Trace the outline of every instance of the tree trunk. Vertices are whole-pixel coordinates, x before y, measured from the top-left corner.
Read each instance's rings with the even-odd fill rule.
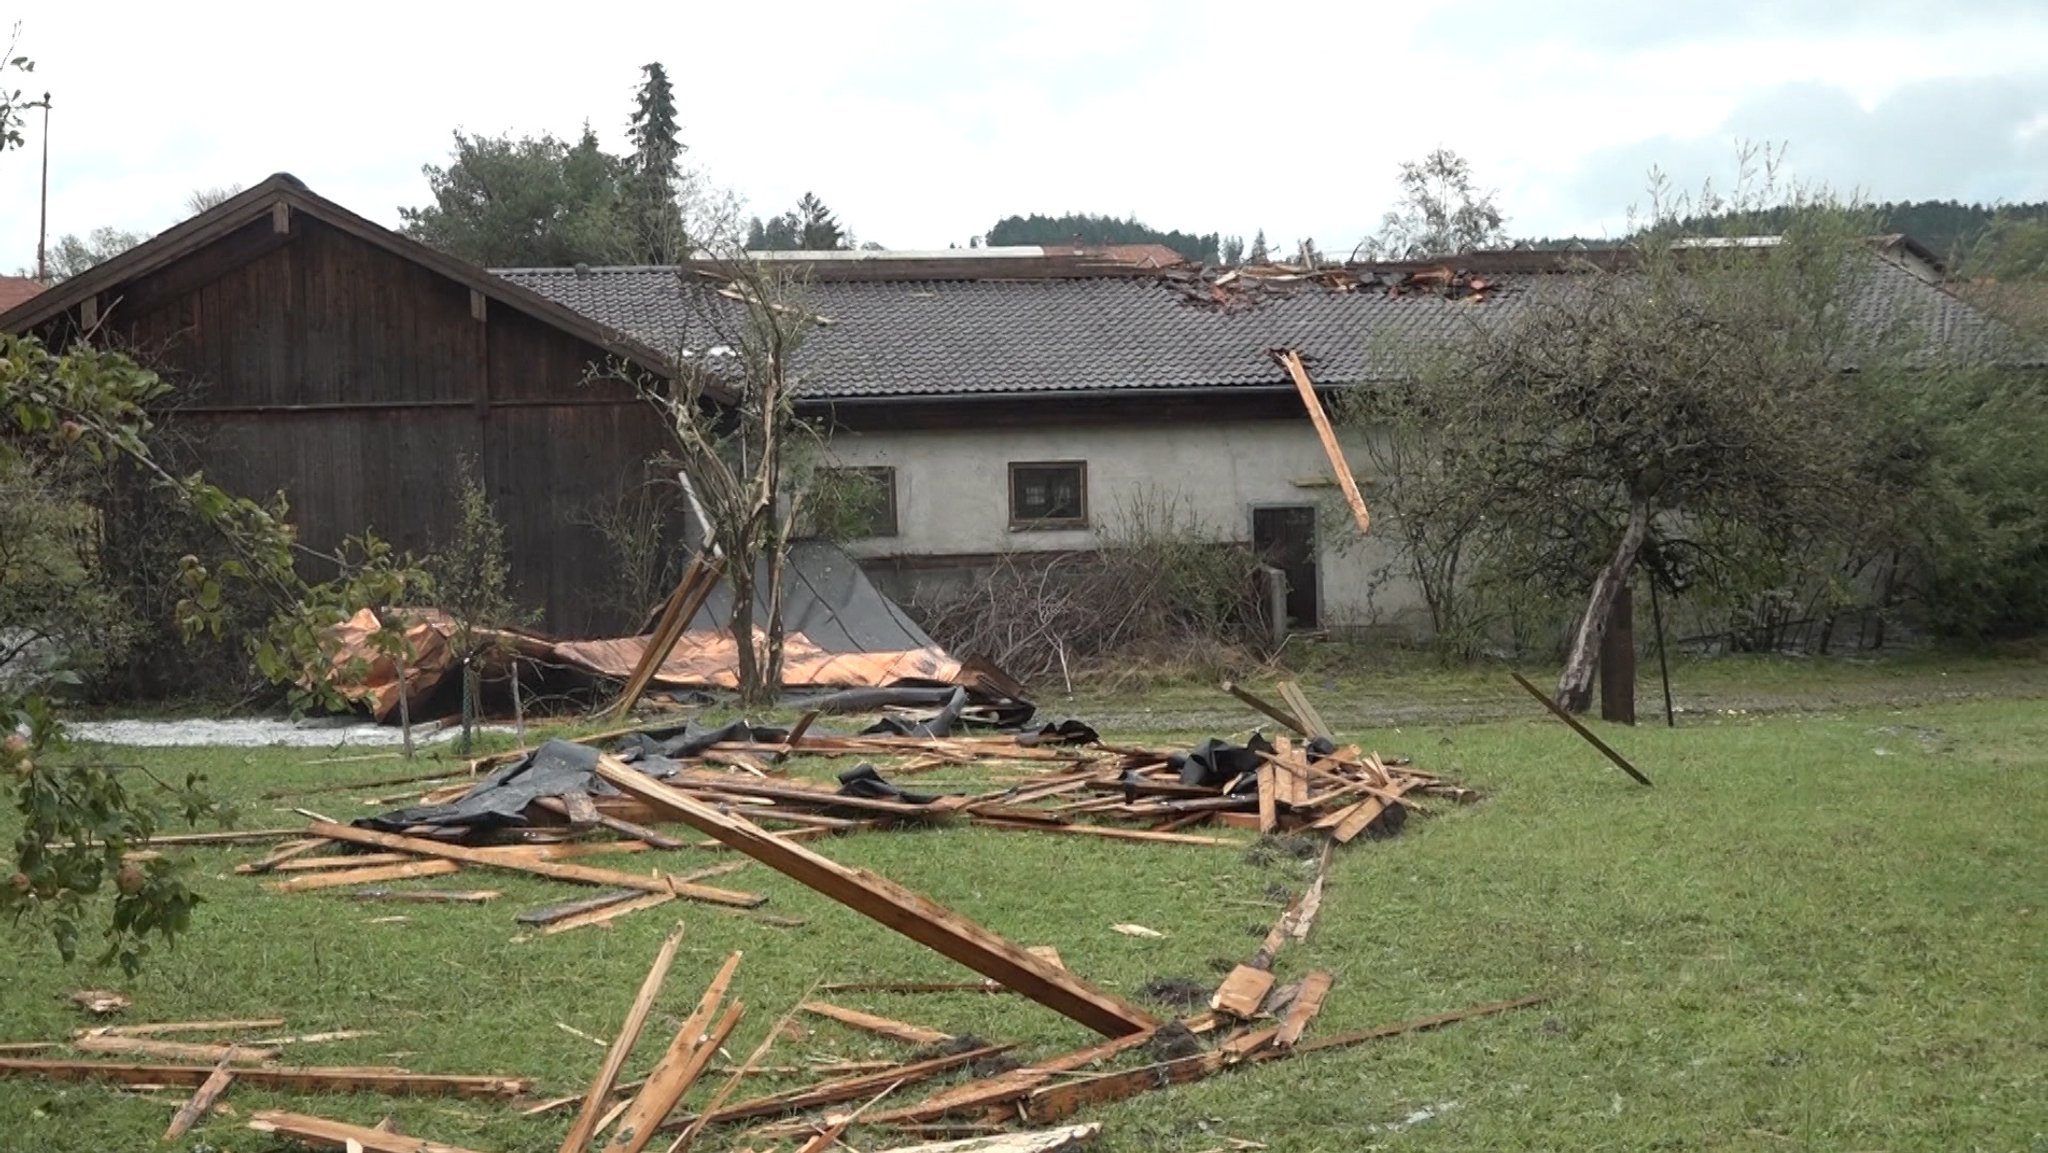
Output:
[[[1635,494],[1632,498],[1627,526],[1613,556],[1596,580],[1558,682],[1556,701],[1560,707],[1574,714],[1583,713],[1591,704],[1593,680],[1598,654],[1612,604],[1619,591],[1627,582],[1647,529],[1649,513],[1647,495]]]
[[[1635,725],[1636,648],[1633,630],[1632,587],[1625,581],[1614,596],[1600,650],[1598,674],[1601,700],[1601,720],[1611,723]]]
[[[762,705],[760,670],[754,641],[753,598],[754,578],[753,557],[734,555],[727,558],[727,576],[731,597],[731,634],[735,643],[737,688],[742,706]]]

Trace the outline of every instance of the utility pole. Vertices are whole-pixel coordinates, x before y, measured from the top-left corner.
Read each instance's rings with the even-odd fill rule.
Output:
[[[49,155],[49,120],[51,96],[47,91],[41,101],[44,114],[40,205],[36,277],[37,283],[47,285],[48,273],[46,253]]]

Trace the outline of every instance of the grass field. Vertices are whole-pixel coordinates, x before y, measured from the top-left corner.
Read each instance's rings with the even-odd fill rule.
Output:
[[[1483,791],[1482,804],[1440,808],[1393,840],[1357,843],[1339,853],[1315,935],[1280,956],[1282,980],[1327,967],[1338,980],[1313,1036],[1544,991],[1555,999],[1541,1008],[1234,1073],[1097,1111],[1107,1150],[1212,1150],[1243,1138],[1276,1150],[1607,1149],[2040,1150],[2048,1147],[2048,777],[2048,683],[2038,662],[1918,663],[1894,668],[1758,662],[1689,668],[1682,726],[1608,733],[1657,783],[1638,789],[1548,717],[1461,723],[1391,712],[1387,701],[1511,701],[1491,679],[1433,678],[1307,681],[1340,731]],[[955,980],[961,969],[756,865],[715,883],[769,894],[768,909],[806,924],[783,930],[741,914],[676,904],[598,929],[530,940],[514,930],[514,911],[576,894],[538,878],[490,877],[505,896],[485,907],[373,907],[322,894],[275,895],[229,869],[250,850],[190,851],[203,905],[191,935],[135,978],[57,961],[46,937],[26,928],[0,938],[0,1041],[59,1039],[83,1023],[60,995],[79,986],[117,987],[134,998],[129,1021],[285,1016],[294,1030],[376,1029],[378,1036],[298,1050],[297,1061],[533,1076],[550,1095],[581,1090],[602,1052],[557,1023],[603,1038],[613,1033],[660,939],[680,916],[688,935],[635,1070],[644,1065],[728,950],[746,951],[733,992],[751,1009],[729,1049],[741,1055],[817,980]],[[1210,984],[1250,953],[1308,866],[1233,849],[1125,844],[966,828],[854,835],[824,843],[827,854],[907,883],[1023,944],[1053,944],[1073,969],[1122,994],[1169,976]],[[97,1150],[152,1148],[181,1096],[0,1079],[0,1149]],[[567,1124],[488,1103],[278,1095],[236,1087],[226,1099],[238,1113],[281,1106],[369,1124],[389,1112],[406,1132],[480,1150],[553,1150]],[[253,827],[289,820],[261,791],[396,775],[395,760],[320,766],[311,750],[110,751],[172,773],[203,768]],[[843,1004],[1049,1054],[1088,1042],[1080,1028],[1015,996],[845,994]],[[1060,707],[1142,723],[1208,709],[1202,729],[1152,724],[1140,736],[1188,741],[1250,725],[1252,716],[1178,689],[1141,702],[1081,699]],[[810,1020],[805,1041],[778,1044],[779,1057],[905,1058],[906,1047]],[[188,1147],[251,1151],[284,1147],[217,1116],[193,1131]],[[345,819],[367,811],[344,791],[301,801]],[[1110,931],[1132,921],[1168,934],[1152,941]],[[862,1150],[893,1144],[871,1132],[853,1138]],[[646,855],[592,861],[644,869]]]

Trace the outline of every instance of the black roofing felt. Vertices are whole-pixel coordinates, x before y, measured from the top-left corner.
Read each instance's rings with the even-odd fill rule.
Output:
[[[1103,276],[1056,279],[814,282],[805,290],[805,307],[833,322],[810,332],[799,358],[800,388],[814,399],[838,399],[1286,386],[1287,378],[1265,350],[1282,346],[1302,351],[1319,383],[1337,384],[1385,379],[1395,371],[1390,349],[1443,342],[1476,324],[1496,323],[1562,278],[1550,273],[1491,278],[1500,286],[1478,298],[1450,299],[1423,291],[1393,295],[1377,287],[1337,293],[1309,283],[1260,293],[1255,307],[1228,312],[1193,304],[1155,277]],[[665,268],[507,270],[498,274],[667,354],[686,348],[699,355],[716,340],[679,290],[676,270]],[[1873,327],[1915,318],[1929,343],[1977,345],[1990,339],[1997,325],[1976,309],[1890,260],[1873,256],[1874,274],[1859,279],[1854,314]]]

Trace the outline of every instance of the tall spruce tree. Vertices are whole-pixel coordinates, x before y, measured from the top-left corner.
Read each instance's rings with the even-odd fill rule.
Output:
[[[655,62],[642,67],[644,80],[635,97],[635,109],[628,127],[633,150],[628,160],[630,217],[635,231],[638,262],[650,264],[672,264],[685,257],[688,248],[679,201],[681,174],[680,158],[685,146],[680,142],[673,88],[661,63]]]

